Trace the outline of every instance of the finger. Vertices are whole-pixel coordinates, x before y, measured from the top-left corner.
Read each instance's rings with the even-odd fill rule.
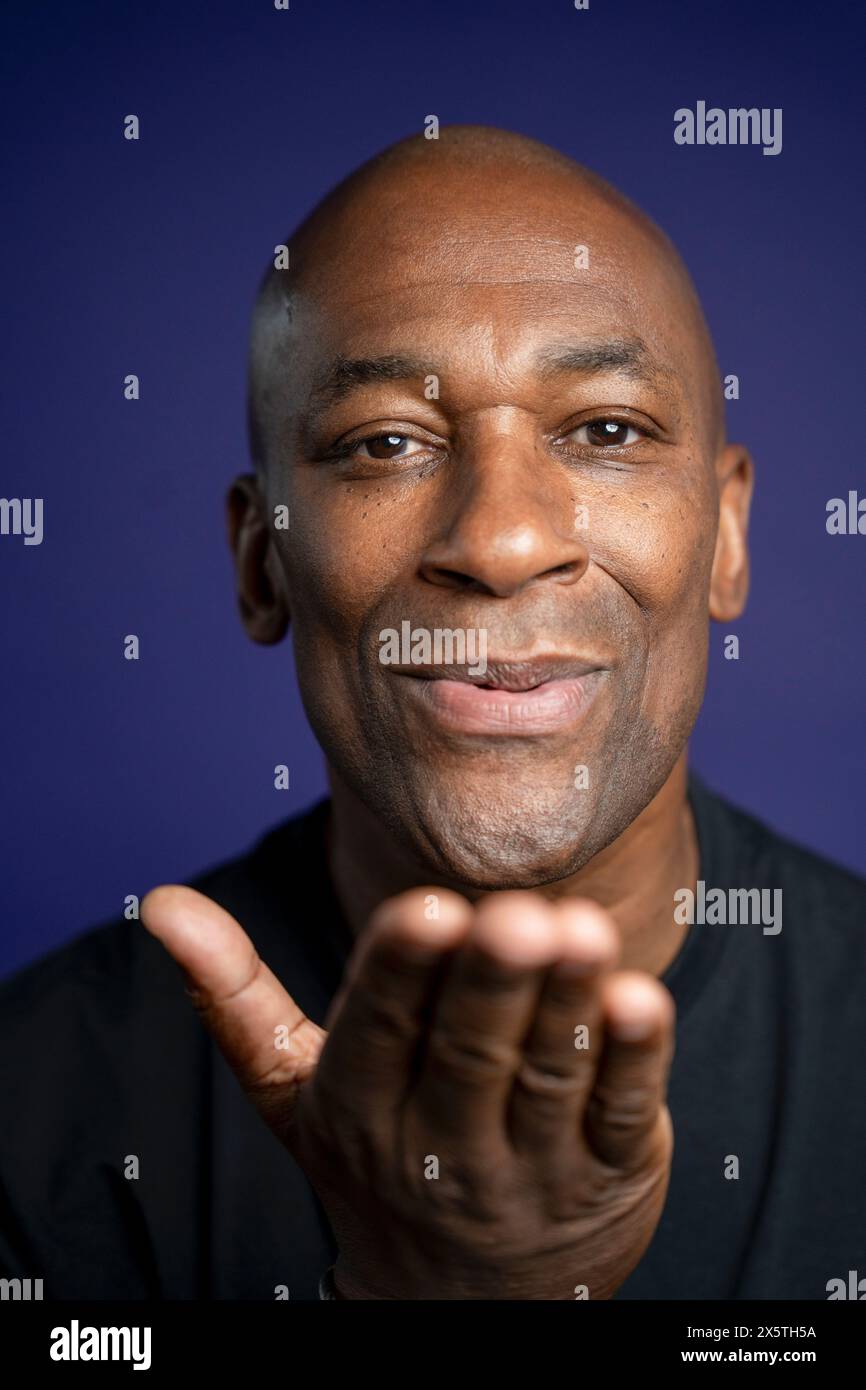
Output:
[[[418,1085],[414,1094],[419,1113],[437,1134],[463,1141],[485,1142],[505,1139],[507,1101],[521,1054],[521,1046],[531,1021],[546,968],[556,956],[557,936],[553,911],[539,896],[529,893],[508,892],[487,896],[477,905],[474,924],[464,947],[456,954],[443,981],[434,1008]]]
[[[620,972],[607,979],[602,987],[605,1036],[599,1067],[586,1112],[585,1133],[592,1149],[605,1163],[624,1168],[639,1168],[648,1158],[660,1135],[668,1074],[674,1046],[674,1004],[669,992],[652,976],[639,972]]]
[[[435,988],[445,963],[469,930],[474,913],[468,901],[453,892],[438,888],[412,890],[380,905],[364,931],[347,968],[346,977],[328,1015],[329,1033],[315,1081],[315,1094],[332,1099],[371,1128],[393,1116],[406,1096]]]
[[[526,1155],[549,1155],[560,1149],[573,1151],[580,1134],[581,1120],[597,1069],[603,1035],[600,982],[617,961],[620,945],[618,932],[611,916],[593,902],[572,900],[554,906],[558,932],[558,958],[547,972],[510,1097],[508,1128],[513,1146]]]
[[[141,920],[148,931],[162,944],[186,975],[191,1001],[243,1087],[269,1123],[275,1126],[288,1119],[298,1090],[314,1070],[326,1033],[307,1017],[260,958],[245,931],[221,906],[188,887],[169,885],[154,889],[141,901]]]

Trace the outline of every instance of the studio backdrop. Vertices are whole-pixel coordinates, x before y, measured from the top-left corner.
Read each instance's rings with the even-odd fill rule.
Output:
[[[2,598],[2,843],[0,971],[7,973],[91,925],[121,914],[124,899],[243,850],[266,828],[324,794],[323,764],[300,705],[289,642],[268,650],[250,645],[239,625],[225,534],[224,495],[231,477],[247,468],[245,380],[249,313],[257,283],[277,244],[332,185],[376,150],[437,121],[501,126],[545,141],[608,177],[662,225],[683,254],[704,303],[725,384],[729,436],[750,446],[758,469],[752,521],[752,594],[743,620],[712,629],[707,699],[692,744],[692,761],[710,785],[804,843],[857,870],[866,872],[863,707],[866,528],[862,356],[864,284],[863,63],[854,5],[617,0],[508,0],[353,3],[349,0],[201,0],[36,5],[6,1],[2,17],[4,362],[0,542]],[[756,110],[755,139],[707,139],[713,111]],[[289,768],[288,788],[274,786],[277,764]]]

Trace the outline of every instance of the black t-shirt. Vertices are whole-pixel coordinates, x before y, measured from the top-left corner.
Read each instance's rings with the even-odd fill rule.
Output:
[[[317,1299],[318,1278],[336,1255],[327,1219],[304,1175],[254,1112],[190,1006],[176,966],[136,921],[88,933],[0,986],[0,1275],[43,1279],[45,1298],[274,1299],[279,1285],[294,1299]],[[673,1168],[666,1207],[650,1248],[616,1297],[626,1299],[826,1299],[828,1280],[866,1277],[866,883],[780,838],[691,779],[690,785],[706,889],[782,890],[782,930],[775,934],[758,924],[693,925],[663,979],[677,1001],[678,1023],[669,1097],[675,1132]],[[328,878],[324,846],[327,803],[267,834],[252,852],[209,873],[194,884],[238,917],[263,957],[309,1016],[322,1024],[352,944]]]

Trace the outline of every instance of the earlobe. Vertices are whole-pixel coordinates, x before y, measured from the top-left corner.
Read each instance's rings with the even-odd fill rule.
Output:
[[[744,446],[731,444],[724,448],[717,461],[716,467],[719,489],[719,521],[711,576],[709,609],[710,617],[716,621],[729,622],[741,616],[747,599],[749,583],[748,524],[754,477],[754,470],[751,458]]]
[[[258,480],[254,475],[248,474],[236,478],[227,495],[227,516],[230,547],[234,556],[239,611],[246,631],[252,640],[267,645],[279,642],[286,635],[290,616],[283,575],[275,549],[272,531],[268,525],[266,508]]]

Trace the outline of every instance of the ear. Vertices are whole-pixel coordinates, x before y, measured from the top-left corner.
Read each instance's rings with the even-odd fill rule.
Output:
[[[745,606],[749,585],[749,561],[747,540],[748,524],[754,477],[754,468],[748,451],[742,445],[730,444],[725,447],[717,458],[716,467],[719,489],[719,521],[710,584],[709,614],[716,621],[729,622],[739,617]]]
[[[226,499],[229,540],[235,564],[239,610],[246,631],[252,640],[266,645],[279,642],[286,634],[290,616],[284,577],[275,548],[273,530],[268,524],[267,505],[257,478],[250,474],[238,477],[231,486]]]

